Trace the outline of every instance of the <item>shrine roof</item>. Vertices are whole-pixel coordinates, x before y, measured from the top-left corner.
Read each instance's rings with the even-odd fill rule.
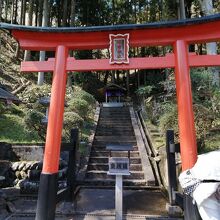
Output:
[[[170,21],[166,21],[150,23],[140,24],[125,24],[119,25],[97,26],[92,26],[70,27],[39,27],[29,26],[19,25],[4,23],[0,23],[0,29],[15,30],[29,31],[38,32],[60,32],[64,33],[73,32],[91,32],[110,31],[125,30],[146,29],[165,28],[174,27],[189,26],[187,25],[201,24],[209,22],[220,21],[220,13],[218,14],[213,15],[197,18],[180,20]]]
[[[127,90],[123,87],[114,83],[110,83],[105,86],[105,90],[118,90],[125,91]]]

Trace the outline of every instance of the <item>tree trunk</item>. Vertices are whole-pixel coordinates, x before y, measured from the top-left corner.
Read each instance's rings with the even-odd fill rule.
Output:
[[[38,26],[42,26],[43,16],[43,0],[39,0],[39,9],[38,22]]]
[[[63,10],[62,25],[63,27],[67,26],[67,16],[68,18],[67,13],[68,15],[67,6],[68,0],[64,0],[63,5]]]
[[[9,4],[9,0],[5,0],[5,22],[7,22],[8,16],[8,10]]]
[[[21,25],[25,25],[25,19],[26,15],[25,17],[26,11],[26,0],[21,0],[21,10],[20,19],[20,23]]]
[[[20,18],[20,22],[19,22],[22,26],[22,18],[24,7],[24,0],[21,0],[21,5]]]
[[[2,1],[0,1],[0,23],[2,19]]]
[[[103,82],[105,86],[106,85],[108,80],[109,75],[109,71],[106,71],[105,74]]]
[[[48,17],[49,13],[49,5],[48,0],[44,0],[43,9],[43,20],[42,25],[43,27],[48,26],[49,16]],[[43,85],[44,79],[44,72],[39,72],[38,75],[38,80],[37,84],[39,85]],[[45,59],[45,51],[40,51],[40,61],[44,61]]]
[[[16,49],[15,56],[18,60],[19,57],[20,49],[20,44],[18,42]]]
[[[140,72],[138,71],[137,73],[136,71],[135,69],[135,74],[136,72],[135,76],[137,74],[137,87],[139,90],[140,84]]]
[[[214,13],[213,8],[213,4],[212,0],[200,0],[200,2],[203,14],[206,16],[208,15],[212,15]],[[209,68],[213,75],[212,76],[212,84],[218,86],[219,88],[220,84],[220,81],[219,72],[218,68]],[[216,42],[211,42],[213,43],[207,43],[206,46],[207,50],[207,54],[211,54],[212,55],[217,54],[217,46]]]
[[[72,80],[72,76],[70,72],[68,72],[67,79],[67,87],[72,87],[72,83],[73,85]]]
[[[34,0],[29,0],[29,4],[28,19],[27,24],[28,26],[32,26],[33,12],[33,6]],[[31,52],[27,50],[25,50],[24,56],[24,60],[26,61],[30,60],[31,56]]]
[[[62,24],[62,20],[61,22],[62,18],[61,20],[62,16],[61,13],[57,13],[57,22],[56,22],[58,27],[60,27]],[[60,1],[58,1],[57,5],[56,8],[57,6],[57,11],[60,11],[61,5]]]
[[[35,15],[34,26],[37,26],[38,24],[39,8],[39,1],[35,0],[35,12],[34,10]]]
[[[178,0],[178,18],[179,20],[186,19],[185,8],[185,4],[184,0]]]
[[[71,0],[71,6],[70,11],[71,9],[70,14],[70,24],[71,28],[73,26],[75,26],[75,0]],[[72,72],[68,74],[67,85],[67,86],[71,87],[72,85],[72,76],[74,76],[74,73]],[[72,57],[74,56],[74,52],[72,49],[70,52],[70,56]]]
[[[11,24],[13,24],[14,14],[14,4],[15,4],[14,0],[12,0],[11,5],[11,17],[10,21],[11,19]]]
[[[111,82],[114,83],[115,83],[115,70],[112,70],[111,75]]]
[[[71,0],[71,10],[70,14],[71,12],[70,19],[70,26],[74,26],[75,24],[75,0]]]
[[[17,18],[18,12],[17,14],[18,10],[18,0],[15,1],[15,5],[14,18],[13,23],[16,23],[14,24],[18,23]]]
[[[29,0],[29,6],[28,17],[28,21],[27,25],[30,26],[32,26],[33,14],[33,10],[34,0]]]
[[[26,0],[24,0],[23,10],[22,19],[22,24],[25,25],[26,21]]]
[[[112,5],[113,17],[113,21],[112,19],[113,26],[116,22],[115,21],[117,20],[115,14],[116,14],[115,11],[115,0],[112,0]]]

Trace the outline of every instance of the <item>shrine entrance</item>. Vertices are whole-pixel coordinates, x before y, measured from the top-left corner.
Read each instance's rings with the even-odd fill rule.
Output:
[[[46,139],[44,158],[39,190],[37,214],[36,219],[53,219],[55,207],[56,188],[60,151],[61,137],[63,120],[65,89],[66,91],[66,80],[68,71],[88,71],[111,70],[152,69],[171,68],[175,68],[175,74],[178,110],[178,117],[182,166],[183,171],[190,168],[194,165],[197,159],[197,154],[196,137],[192,101],[192,97],[190,77],[190,67],[211,66],[220,66],[220,55],[197,55],[193,53],[189,53],[188,45],[196,43],[218,41],[220,38],[220,19],[220,15],[216,15],[203,18],[171,22],[134,25],[126,25],[95,27],[61,28],[43,28],[29,27],[5,24],[0,24],[0,28],[10,30],[12,34],[18,41],[22,49],[36,51],[55,51],[55,58],[44,61],[29,61],[21,63],[21,71],[26,72],[53,72],[53,77],[49,115]],[[169,53],[162,57],[150,57],[128,58],[129,47],[162,46],[169,46],[173,47],[173,53]],[[78,60],[68,55],[69,50],[110,49],[110,59]]]

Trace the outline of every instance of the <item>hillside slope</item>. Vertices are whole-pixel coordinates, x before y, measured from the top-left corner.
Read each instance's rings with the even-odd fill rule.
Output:
[[[25,88],[29,85],[31,85],[31,84],[30,80],[26,79],[24,74],[21,74],[19,68],[20,70],[20,64],[21,58],[23,55],[22,51],[17,52],[18,48],[18,45],[16,41],[8,33],[1,30],[0,31],[0,38],[1,42],[0,47],[0,86],[1,86],[16,95],[20,93]]]

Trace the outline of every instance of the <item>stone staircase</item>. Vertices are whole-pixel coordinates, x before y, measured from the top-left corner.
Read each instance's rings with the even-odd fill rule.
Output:
[[[141,159],[138,147],[131,120],[130,114],[129,107],[122,107],[118,108],[110,107],[102,107],[100,113],[98,124],[91,151],[89,162],[85,179],[85,183],[90,185],[101,186],[114,186],[115,182],[115,176],[107,175],[108,165],[109,151],[106,150],[106,144],[129,144],[133,145],[133,151],[130,152],[130,168],[131,176],[124,176],[123,182],[125,186],[146,186],[146,182],[144,174],[142,167]],[[116,154],[122,156],[128,156],[126,151],[121,152]],[[112,156],[115,156],[113,151]]]

